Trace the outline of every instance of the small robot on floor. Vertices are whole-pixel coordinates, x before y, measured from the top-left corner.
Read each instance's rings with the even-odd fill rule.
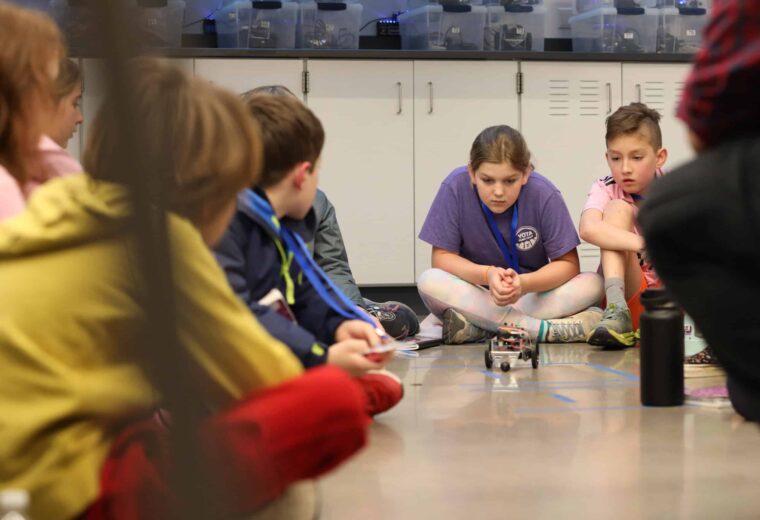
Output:
[[[516,362],[530,362],[533,369],[537,369],[539,364],[539,351],[537,342],[534,347],[534,345],[528,334],[525,330],[513,327],[501,326],[497,331],[496,336],[486,341],[485,360],[485,364],[486,368],[491,369],[495,364],[504,372],[508,372]]]

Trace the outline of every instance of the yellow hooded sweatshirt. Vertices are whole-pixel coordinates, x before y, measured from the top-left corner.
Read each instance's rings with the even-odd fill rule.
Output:
[[[0,454],[0,488],[21,488],[31,492],[31,518],[50,520],[75,518],[98,497],[101,467],[116,436],[126,423],[144,417],[161,401],[156,391],[133,361],[143,314],[135,298],[135,281],[139,279],[134,249],[120,232],[128,207],[125,190],[117,185],[95,181],[83,174],[50,181],[32,196],[26,212],[0,224]],[[197,231],[187,220],[171,215],[168,224],[173,256],[173,273],[176,281],[177,329],[181,343],[196,364],[198,382],[210,402],[221,406],[257,389],[298,376],[303,370],[291,351],[266,333],[229,287],[225,277]]]

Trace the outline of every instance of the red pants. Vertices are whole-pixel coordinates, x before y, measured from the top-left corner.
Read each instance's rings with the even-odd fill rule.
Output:
[[[309,370],[303,376],[276,387],[258,392],[211,418],[203,426],[202,449],[206,454],[207,478],[226,492],[218,516],[250,513],[275,498],[296,481],[317,477],[338,465],[364,445],[370,420],[365,413],[366,404],[363,389],[346,373],[334,367],[326,366]],[[104,465],[101,476],[101,496],[82,518],[89,520],[138,520],[179,518],[179,508],[166,483],[170,464],[169,433],[157,420],[151,419],[134,424],[118,437]]]

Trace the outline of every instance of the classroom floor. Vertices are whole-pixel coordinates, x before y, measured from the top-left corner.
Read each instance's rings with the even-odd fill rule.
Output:
[[[485,370],[482,345],[446,346],[397,357],[389,368],[403,378],[406,395],[396,408],[375,418],[369,446],[350,462],[320,482],[323,501],[321,520],[528,519],[673,519],[760,518],[760,427],[744,422],[730,410],[692,407],[644,408],[639,403],[638,350],[605,353],[587,345],[567,345],[542,345],[540,369],[516,368],[507,373]],[[687,379],[687,386],[714,386],[722,383],[721,378]]]

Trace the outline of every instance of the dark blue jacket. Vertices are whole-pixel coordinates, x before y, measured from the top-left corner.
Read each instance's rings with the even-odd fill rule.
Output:
[[[306,368],[327,362],[327,346],[335,343],[335,330],[345,319],[326,304],[302,273],[294,259],[291,263],[289,273],[295,285],[295,302],[290,306],[298,323],[293,323],[267,306],[261,305],[257,302],[275,287],[286,295],[286,283],[281,273],[283,262],[277,243],[287,252],[287,248],[274,232],[249,205],[242,193],[238,198],[237,211],[225,235],[215,249],[217,260],[225,271],[230,285],[270,334],[289,346]],[[284,218],[280,223],[296,232],[307,242],[313,239],[316,221],[312,210],[303,222]],[[267,198],[263,192],[257,191],[262,197]]]

